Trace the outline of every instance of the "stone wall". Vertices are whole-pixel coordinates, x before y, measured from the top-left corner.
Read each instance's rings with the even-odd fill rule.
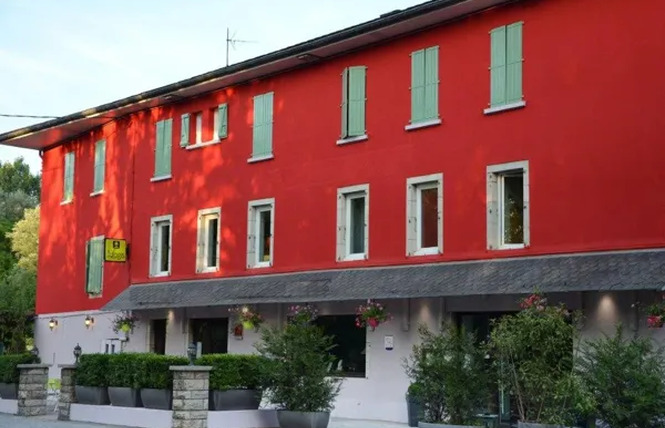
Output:
[[[173,412],[172,416],[173,420],[172,428],[207,428],[208,416],[209,380],[209,373],[212,367],[206,366],[172,366],[170,369],[174,372],[173,389]]]
[[[76,402],[75,396],[74,377],[76,369],[76,365],[60,365],[61,371],[61,385],[58,406],[58,420],[66,421],[70,420],[70,410],[71,404]]]
[[[43,364],[20,364],[18,367],[20,371],[20,376],[18,394],[18,416],[32,416],[45,415],[47,412],[47,389],[49,365]]]

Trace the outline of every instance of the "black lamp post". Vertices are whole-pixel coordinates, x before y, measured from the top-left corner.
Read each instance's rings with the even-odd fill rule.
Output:
[[[77,364],[78,364],[80,356],[82,355],[82,347],[81,349],[80,344],[77,343],[77,344],[74,348],[73,355],[74,353],[76,365]]]
[[[194,362],[196,358],[197,352],[197,347],[195,343],[192,343],[188,346],[187,351],[187,355],[189,359],[189,364],[194,366]]]
[[[33,347],[33,348],[30,352],[35,362],[36,361],[37,361],[39,357],[39,351],[37,347]]]

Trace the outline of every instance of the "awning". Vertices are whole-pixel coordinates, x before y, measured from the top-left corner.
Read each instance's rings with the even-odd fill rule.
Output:
[[[343,269],[295,273],[142,284],[133,284],[105,306],[103,310],[129,310],[267,303],[311,302],[434,297],[511,294],[526,294],[537,288],[543,292],[657,290],[665,289],[665,249],[590,253],[488,260],[355,269]]]

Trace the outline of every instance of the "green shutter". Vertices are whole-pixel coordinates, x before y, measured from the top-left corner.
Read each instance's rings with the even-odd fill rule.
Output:
[[[522,100],[522,64],[523,60],[522,49],[522,22],[518,22],[507,26],[506,37],[506,103],[518,102]]]
[[[156,128],[155,155],[155,169],[154,176],[157,177],[164,175],[162,163],[163,161],[163,156],[164,144],[163,140],[164,134],[164,122],[159,120],[156,124]]]
[[[506,103],[506,27],[502,26],[494,29],[490,32],[491,42],[491,65],[490,69],[491,79],[491,106],[501,105]]]
[[[72,200],[73,196],[74,176],[74,153],[75,152],[71,151],[65,154],[64,163],[63,191],[63,200],[68,201]]]
[[[220,139],[226,138],[228,135],[228,117],[227,104],[225,103],[218,106],[218,113],[217,118],[218,124],[217,122],[218,136],[216,136]]]
[[[104,239],[95,239],[87,242],[86,249],[86,293],[93,295],[97,295],[101,294],[103,277],[104,249]]]
[[[366,83],[366,67],[363,66],[349,67],[348,86],[349,86],[348,97],[348,136],[351,137],[364,135],[366,131],[365,124]]]
[[[273,92],[254,97],[253,151],[252,157],[258,157],[267,156],[272,154],[272,132],[273,110]]]
[[[96,142],[95,149],[95,155],[94,178],[94,187],[93,191],[96,192],[102,191],[104,189],[105,167],[105,163],[106,141],[103,139]]]
[[[425,50],[419,50],[411,53],[411,61],[412,65],[411,72],[411,123],[415,123],[424,120],[425,116]]]
[[[438,46],[425,49],[425,61],[424,78],[425,82],[424,101],[424,119],[429,120],[438,118],[438,86],[439,82],[438,71]]]
[[[85,257],[85,271],[86,285],[85,289],[87,293],[90,293],[91,277],[90,272],[91,262],[90,264],[91,252],[91,241],[87,241],[86,244]]]
[[[341,138],[345,138],[349,136],[348,127],[348,92],[349,88],[348,85],[349,69],[345,68],[342,74],[342,97],[341,112],[342,116],[341,125],[342,127]]]
[[[181,125],[180,146],[185,147],[189,144],[190,122],[190,113],[185,114],[181,115]]]
[[[163,138],[163,155],[164,175],[171,175],[171,163],[172,141],[172,119],[168,119],[164,121]]]

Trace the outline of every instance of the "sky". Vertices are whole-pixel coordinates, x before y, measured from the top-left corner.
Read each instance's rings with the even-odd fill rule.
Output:
[[[0,114],[60,116],[72,113],[219,68],[225,66],[227,26],[236,39],[251,41],[237,44],[229,52],[231,64],[245,60],[373,19],[384,13],[421,3],[426,0],[195,0],[115,0],[109,1],[73,0],[0,0]],[[5,162],[22,155],[34,173],[41,171],[41,161],[36,151],[0,146],[0,161]],[[8,118],[0,116],[0,133],[9,131],[43,121],[39,119]]]

